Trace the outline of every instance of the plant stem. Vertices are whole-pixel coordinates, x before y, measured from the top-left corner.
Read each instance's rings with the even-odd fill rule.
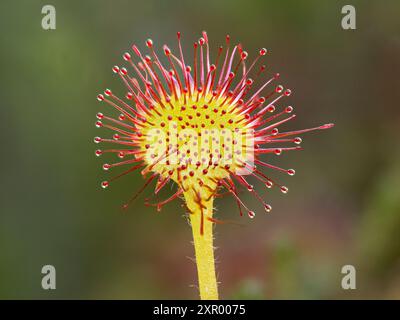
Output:
[[[207,201],[208,202],[203,201],[204,208],[202,210],[199,205],[194,203],[194,200],[185,196],[189,208],[194,208],[190,215],[195,251],[195,257],[198,274],[198,283],[200,294],[200,298],[203,300],[218,300],[218,291],[216,279],[213,240],[213,223],[207,220],[206,217],[212,217],[213,205],[213,198]]]

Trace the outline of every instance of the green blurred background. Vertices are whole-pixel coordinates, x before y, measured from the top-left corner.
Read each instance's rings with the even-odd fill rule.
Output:
[[[400,152],[399,147],[400,1],[394,1],[162,1],[6,1],[0,3],[0,95],[1,138],[0,231],[0,298],[10,298],[178,299],[197,298],[195,264],[188,258],[193,257],[191,233],[179,201],[169,204],[159,213],[143,205],[144,199],[152,194],[150,189],[125,213],[119,206],[144,183],[139,173],[127,176],[104,191],[98,185],[108,174],[100,169],[105,158],[95,158],[93,136],[105,134],[94,127],[96,112],[106,110],[94,97],[106,87],[120,91],[123,85],[112,75],[111,66],[122,63],[121,54],[135,42],[143,49],[145,40],[150,36],[158,47],[165,43],[176,49],[176,31],[182,31],[185,51],[191,52],[192,42],[198,39],[202,30],[207,30],[213,48],[224,43],[225,34],[229,33],[233,41],[240,41],[250,54],[263,46],[272,50],[266,61],[272,72],[281,72],[283,84],[294,90],[289,102],[296,108],[298,118],[289,128],[303,128],[330,122],[337,124],[334,129],[302,137],[305,151],[283,155],[273,163],[296,169],[296,176],[276,175],[290,190],[287,196],[274,189],[264,194],[275,210],[266,216],[260,205],[246,192],[241,196],[258,214],[255,219],[240,218],[233,200],[229,198],[217,200],[217,218],[234,219],[242,225],[226,224],[216,226],[217,266],[222,298],[264,299],[361,298],[400,298]],[[41,27],[41,7],[46,4],[55,5],[57,12],[57,30],[45,32]],[[341,7],[352,3],[357,9],[357,30],[344,31],[341,27]],[[41,287],[41,269],[47,263],[57,268],[57,290],[44,291]],[[341,267],[348,263],[357,268],[357,290],[341,289]]]

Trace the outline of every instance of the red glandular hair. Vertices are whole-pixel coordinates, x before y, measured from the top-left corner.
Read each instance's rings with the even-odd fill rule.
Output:
[[[128,91],[122,99],[107,88],[97,99],[108,104],[120,113],[117,118],[101,113],[97,114],[96,127],[104,127],[113,131],[112,139],[95,137],[95,143],[116,144],[115,148],[95,150],[95,154],[115,153],[122,161],[102,165],[105,171],[124,165],[129,167],[124,171],[100,184],[105,189],[118,178],[140,169],[143,176],[149,175],[143,186],[123,207],[128,206],[148,185],[155,181],[155,195],[172,180],[179,188],[169,199],[153,204],[160,210],[162,206],[185,193],[192,191],[196,198],[207,199],[225,194],[232,194],[236,201],[241,215],[243,207],[251,219],[255,214],[242,201],[238,193],[238,187],[244,187],[263,203],[267,213],[272,209],[255,190],[248,180],[260,181],[268,188],[276,186],[285,194],[289,189],[273,180],[268,175],[268,170],[280,171],[292,176],[296,173],[294,169],[284,169],[266,162],[265,155],[279,155],[284,151],[299,150],[302,140],[298,135],[311,131],[332,128],[332,123],[308,129],[280,132],[279,126],[295,118],[292,106],[283,105],[283,98],[290,95],[292,91],[274,83],[279,79],[279,74],[266,75],[266,67],[259,62],[269,52],[265,49],[260,49],[255,59],[247,66],[248,53],[240,45],[230,46],[230,36],[226,36],[226,47],[218,47],[215,59],[211,60],[207,33],[203,32],[201,38],[193,44],[193,54],[191,66],[184,57],[181,42],[181,33],[177,34],[179,53],[175,56],[167,45],[162,46],[166,63],[162,63],[155,51],[153,41],[149,39],[145,42],[149,53],[143,55],[136,45],[131,46],[133,54],[127,52],[122,55],[129,68],[114,66],[113,70],[121,79]],[[261,81],[261,85],[256,87],[256,81]]]

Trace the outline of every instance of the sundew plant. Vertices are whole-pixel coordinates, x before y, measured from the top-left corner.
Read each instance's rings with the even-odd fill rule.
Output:
[[[226,37],[226,45],[214,51],[216,57],[211,57],[207,33],[203,32],[201,38],[193,44],[193,54],[184,56],[181,44],[181,34],[177,32],[178,46],[175,54],[166,44],[162,48],[164,64],[159,58],[152,40],[146,40],[147,52],[142,52],[136,45],[132,45],[132,51],[122,54],[126,67],[114,66],[113,71],[122,81],[127,91],[125,97],[118,97],[108,88],[96,98],[116,109],[120,115],[114,116],[98,112],[96,126],[112,130],[111,138],[94,137],[94,143],[114,146],[94,151],[97,156],[112,153],[122,159],[114,163],[103,163],[103,170],[113,170],[117,167],[126,166],[125,170],[101,183],[102,188],[107,188],[122,176],[137,171],[146,179],[142,188],[123,205],[125,209],[145,188],[154,183],[154,195],[170,183],[177,184],[177,191],[164,201],[146,204],[161,210],[162,206],[178,198],[183,199],[192,230],[198,275],[198,285],[201,299],[218,299],[218,292],[214,258],[213,237],[213,225],[221,221],[213,214],[214,199],[228,194],[232,195],[237,204],[240,217],[244,213],[251,219],[257,214],[239,197],[239,189],[245,189],[261,202],[266,212],[273,210],[260,193],[253,188],[252,181],[259,181],[267,188],[279,188],[282,193],[288,193],[288,188],[271,179],[267,171],[275,170],[291,176],[295,174],[295,169],[286,169],[270,164],[267,160],[288,151],[301,150],[302,139],[298,136],[306,132],[331,128],[334,124],[327,124],[307,129],[281,132],[278,127],[295,118],[293,107],[284,105],[283,99],[291,95],[291,91],[278,84],[279,74],[271,74],[262,61],[269,52],[264,48],[260,49],[252,62],[247,63],[248,54],[240,44],[231,45],[229,36]]]

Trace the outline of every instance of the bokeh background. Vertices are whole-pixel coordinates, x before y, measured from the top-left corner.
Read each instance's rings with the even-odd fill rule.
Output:
[[[93,137],[102,134],[94,126],[96,112],[105,110],[94,97],[105,88],[121,90],[122,84],[112,75],[111,67],[122,62],[121,56],[134,42],[144,49],[144,40],[150,36],[158,47],[165,43],[176,49],[176,31],[182,31],[185,51],[192,52],[192,42],[198,39],[202,30],[207,30],[212,46],[223,45],[225,34],[229,33],[233,41],[240,41],[253,56],[261,46],[271,49],[266,63],[272,72],[281,72],[283,84],[294,91],[289,102],[296,108],[298,119],[289,128],[303,128],[330,122],[337,124],[334,129],[303,136],[303,152],[287,153],[271,160],[282,166],[296,168],[296,176],[276,175],[290,190],[286,196],[273,189],[264,195],[275,209],[266,216],[260,205],[245,191],[242,196],[258,213],[255,219],[240,218],[232,198],[221,199],[216,202],[218,219],[236,219],[240,224],[225,224],[216,226],[217,265],[221,297],[227,299],[400,298],[400,154],[399,145],[400,3],[396,1],[217,1],[213,0],[191,1],[55,1],[7,0],[0,3],[0,134],[1,144],[0,171],[0,298],[75,299],[197,299],[196,276],[190,230],[179,200],[168,205],[159,213],[143,205],[144,199],[152,194],[150,188],[127,212],[119,210],[122,203],[144,183],[141,176],[133,173],[103,191],[98,185],[108,174],[100,169],[104,159],[95,157]],[[57,12],[57,30],[45,32],[41,27],[41,7],[46,4],[55,5]],[[41,267],[46,264],[55,265],[57,272],[57,290],[45,292],[41,287]],[[344,31],[341,27],[341,6],[351,3],[357,9],[357,30]],[[357,268],[357,290],[341,289],[341,267],[348,263]]]

